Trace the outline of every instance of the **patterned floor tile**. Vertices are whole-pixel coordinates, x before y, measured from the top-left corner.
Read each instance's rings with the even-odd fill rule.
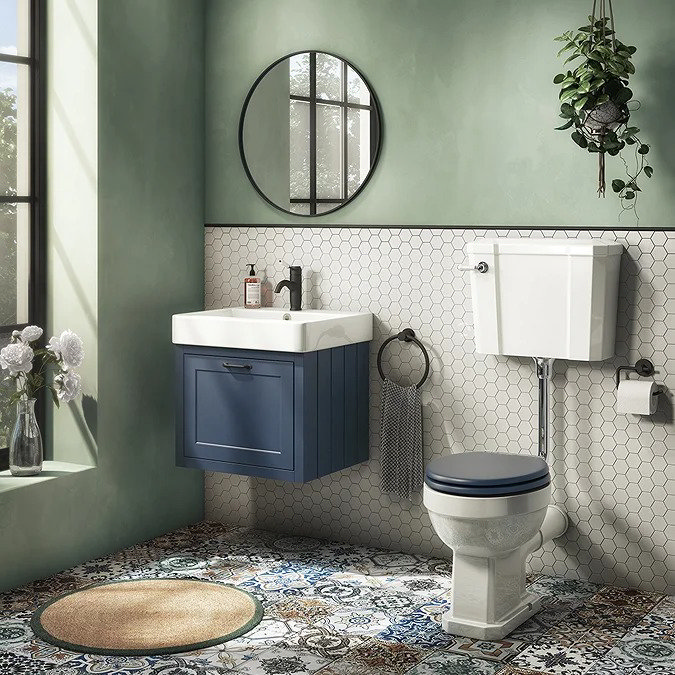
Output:
[[[673,666],[666,664],[639,664],[631,674],[632,675],[673,675]]]
[[[509,666],[505,666],[505,667],[497,671],[497,675],[548,675],[546,672]]]
[[[576,600],[584,600],[598,593],[603,587],[600,585],[584,581],[541,576],[530,585],[529,590],[534,593],[541,596],[545,599],[549,597],[558,601],[563,601],[572,602]]]
[[[343,632],[339,633],[317,625],[311,625],[302,628],[282,642],[283,646],[315,654],[328,659],[336,659],[344,657],[357,647],[368,641],[370,636]]]
[[[509,635],[509,639],[519,640],[531,643],[539,641],[543,635],[555,626],[559,625],[569,617],[575,607],[578,607],[580,600],[575,602],[565,601],[555,601],[543,606],[539,613],[535,615],[522,624]]]
[[[594,648],[598,650],[608,649],[623,638],[627,632],[625,628],[615,627],[590,627],[582,621],[572,620],[564,620],[563,622],[550,628],[542,637],[542,641],[554,643],[561,646],[569,647],[573,646]]]
[[[575,610],[573,616],[567,618],[576,622],[589,628],[622,628],[627,630],[638,625],[645,615],[645,611],[641,608],[618,607],[613,605],[608,605],[588,604]]]
[[[430,673],[524,675],[569,673],[640,675],[675,674],[675,599],[578,581],[537,576],[529,578],[530,589],[542,596],[542,610],[502,641],[481,641],[453,636],[443,631],[439,621],[451,602],[452,566],[449,561],[381,551],[368,547],[203,523],[78,566],[50,578],[0,595],[0,675],[48,672],[55,675],[215,675],[318,673],[329,675],[422,675]],[[124,578],[151,578],[160,576],[198,578],[234,584],[251,592],[262,601],[266,616],[252,631],[221,646],[165,657],[105,657],[79,654],[58,649],[35,638],[29,628],[30,613],[49,597],[100,581]]]
[[[514,657],[509,664],[517,667],[533,669],[556,675],[583,675],[599,659],[609,650],[605,650],[601,652],[591,648],[571,647],[566,647],[543,641],[529,647]]]
[[[54,668],[53,664],[36,661],[14,652],[6,651],[0,651],[0,675],[36,675],[48,672]]]
[[[78,654],[76,657],[63,664],[62,668],[74,671],[81,675],[83,674],[92,675],[140,675],[152,667],[157,661],[157,657],[125,657],[90,655]]]
[[[266,646],[260,647],[242,646],[244,645],[232,646],[231,642],[192,652],[179,655],[190,662],[196,660],[207,663],[212,667],[218,667],[226,670],[227,673],[238,672],[238,668],[250,661],[257,658],[271,647]]]
[[[631,636],[647,639],[663,640],[673,642],[675,642],[675,620],[656,613],[644,617],[639,624],[630,630],[627,634]]]
[[[376,640],[372,640],[355,649],[347,656],[334,662],[320,671],[321,675],[402,675],[427,656],[428,652],[419,648]]]
[[[234,671],[206,661],[197,659],[187,659],[182,656],[174,656],[172,657],[167,657],[157,660],[149,667],[141,671],[129,673],[128,675],[232,675]]]
[[[406,576],[396,575],[373,577],[366,577],[368,584],[377,588],[381,588],[393,593],[402,594],[410,596],[414,599],[430,600],[451,592],[452,584],[451,577],[423,574]]]
[[[19,646],[30,642],[34,636],[29,624],[31,616],[31,612],[0,612],[0,651],[12,651]]]
[[[634,608],[632,609],[640,608],[644,609],[645,613],[650,610],[660,601],[663,596],[655,593],[649,593],[633,589],[610,587],[604,587],[590,599],[590,603],[609,604],[621,607]]]
[[[675,674],[675,642],[630,636],[629,634],[613,648],[620,651],[624,655],[640,663],[653,664],[669,664]]]
[[[383,611],[364,608],[341,608],[340,610],[331,612],[315,621],[315,625],[325,628],[333,632],[366,636],[374,636],[391,625],[392,621],[392,615]]]
[[[291,596],[283,598],[267,609],[266,616],[279,618],[283,620],[293,620],[308,623],[319,621],[324,618],[335,614],[335,605],[319,598]]]
[[[490,641],[456,636],[453,636],[452,641],[445,649],[446,651],[471,657],[501,662],[505,662],[511,659],[517,654],[527,648],[528,644],[521,641],[507,639]]]
[[[79,653],[68,651],[46,643],[36,639],[13,648],[9,651],[36,661],[52,664],[54,667],[69,664],[80,657]]]
[[[236,672],[251,675],[303,675],[316,672],[328,664],[330,660],[305,651],[286,649],[277,649],[267,651],[239,666]]]
[[[381,640],[425,648],[443,649],[453,642],[454,637],[443,631],[442,627],[427,614],[421,611],[416,611],[404,617],[393,623],[387,628],[379,633],[376,637]]]
[[[665,596],[658,604],[656,608],[663,613],[675,617],[675,596]]]
[[[632,675],[636,669],[640,664],[633,659],[621,653],[618,649],[612,648],[600,659],[593,664],[587,672],[587,675]]]
[[[266,648],[282,644],[289,639],[299,634],[302,629],[306,628],[306,624],[296,621],[264,616],[260,623],[250,631],[239,637],[232,640],[227,643],[229,647],[238,648],[247,647],[255,649]]]
[[[501,668],[500,664],[457,654],[436,652],[409,671],[409,675],[494,675]]]

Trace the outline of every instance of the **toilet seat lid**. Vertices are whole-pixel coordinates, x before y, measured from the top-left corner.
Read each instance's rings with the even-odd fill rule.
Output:
[[[503,496],[527,492],[545,487],[550,483],[549,467],[543,459],[537,456],[479,451],[449,455],[430,462],[427,467],[425,481],[430,488],[445,493],[469,496]]]

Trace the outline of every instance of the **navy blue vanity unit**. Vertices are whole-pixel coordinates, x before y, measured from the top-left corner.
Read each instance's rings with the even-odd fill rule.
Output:
[[[369,407],[368,403],[369,353],[368,341],[327,349],[301,353],[181,345],[175,345],[177,374],[176,399],[176,456],[178,466],[300,482],[306,482],[367,460],[369,441]]]

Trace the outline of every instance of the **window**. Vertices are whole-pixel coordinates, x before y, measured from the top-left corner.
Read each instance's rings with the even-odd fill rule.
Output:
[[[348,201],[361,187],[369,174],[379,139],[377,116],[368,86],[355,70],[345,61],[329,54],[318,52],[305,52],[290,57],[290,210],[294,213],[308,215],[327,213]]]
[[[13,331],[31,323],[44,324],[44,257],[43,215],[44,203],[44,120],[42,112],[44,66],[41,62],[44,34],[44,0],[0,0],[0,347],[7,343]],[[15,413],[8,407],[9,385],[3,382],[0,386],[0,468],[5,468],[8,433]]]

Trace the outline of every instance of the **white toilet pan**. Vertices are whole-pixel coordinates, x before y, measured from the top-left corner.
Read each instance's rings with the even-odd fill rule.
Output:
[[[469,496],[445,493],[430,487],[429,471],[423,493],[424,506],[428,509],[433,527],[443,542],[453,550],[453,580],[451,609],[442,617],[443,628],[450,633],[482,639],[501,639],[540,609],[540,599],[525,590],[525,563],[528,556],[545,542],[564,533],[567,528],[567,516],[558,508],[550,505],[551,491],[550,483],[527,492],[497,496]],[[474,482],[483,486],[490,480],[481,476]],[[466,482],[459,490],[472,491]],[[490,492],[488,487],[479,487],[477,491]],[[547,478],[539,477],[540,483]]]

